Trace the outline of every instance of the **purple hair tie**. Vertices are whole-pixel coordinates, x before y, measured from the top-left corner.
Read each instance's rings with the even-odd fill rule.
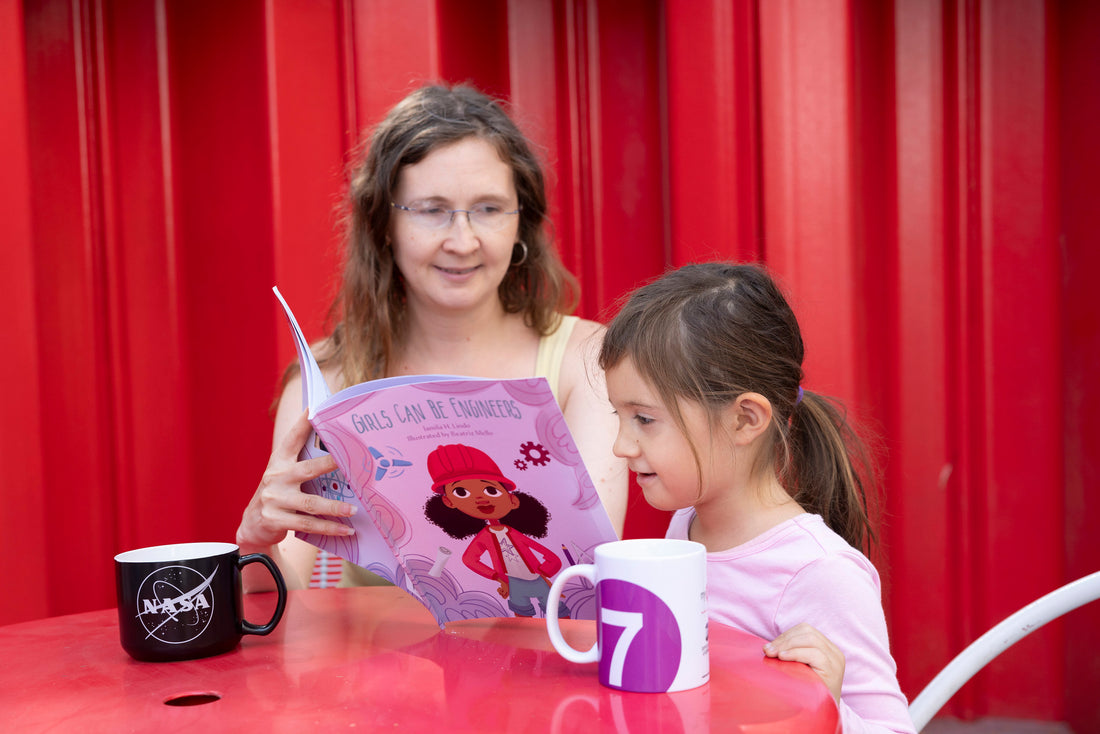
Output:
[[[795,403],[796,406],[803,401],[804,392],[802,386],[798,387],[797,395]]]

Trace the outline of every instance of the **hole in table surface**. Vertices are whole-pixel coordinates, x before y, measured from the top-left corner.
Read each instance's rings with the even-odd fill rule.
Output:
[[[193,692],[174,695],[165,700],[163,703],[169,706],[195,706],[208,704],[218,701],[221,697],[219,694],[211,692]]]

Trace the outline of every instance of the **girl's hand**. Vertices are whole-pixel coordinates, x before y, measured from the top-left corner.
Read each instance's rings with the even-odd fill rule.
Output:
[[[501,597],[507,599],[509,594],[509,585],[507,581],[501,581],[499,586],[498,591]]]
[[[764,652],[766,656],[785,660],[806,663],[820,677],[829,689],[835,699],[839,704],[845,664],[845,658],[842,652],[823,634],[808,624],[802,623],[784,632],[774,640],[764,645]]]
[[[312,430],[304,411],[293,423],[272,454],[262,479],[243,515],[236,537],[238,545],[249,549],[268,548],[282,541],[291,530],[326,535],[350,535],[355,532],[352,528],[339,522],[322,519],[316,515],[350,517],[357,509],[354,505],[301,492],[301,483],[337,469],[331,455],[298,462],[297,457]]]

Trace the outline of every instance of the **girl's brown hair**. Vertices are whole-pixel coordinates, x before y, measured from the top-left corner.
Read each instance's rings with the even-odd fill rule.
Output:
[[[686,436],[686,428],[677,404],[687,399],[706,408],[714,425],[720,410],[745,392],[758,392],[770,401],[773,413],[770,439],[760,458],[763,466],[774,466],[782,485],[805,510],[821,515],[827,524],[853,546],[867,551],[874,538],[868,511],[868,492],[877,477],[871,454],[834,399],[802,390],[804,347],[797,320],[785,297],[763,267],[749,264],[709,263],[684,266],[635,291],[612,321],[603,341],[599,364],[606,371],[628,357],[645,381],[654,389]],[[701,475],[701,464],[697,450],[692,446]]]

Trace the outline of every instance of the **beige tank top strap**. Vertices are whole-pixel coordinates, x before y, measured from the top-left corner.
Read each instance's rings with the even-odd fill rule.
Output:
[[[536,359],[535,370],[535,376],[546,378],[556,399],[558,399],[558,392],[561,369],[569,339],[579,319],[577,316],[564,316],[555,332],[540,338]]]

